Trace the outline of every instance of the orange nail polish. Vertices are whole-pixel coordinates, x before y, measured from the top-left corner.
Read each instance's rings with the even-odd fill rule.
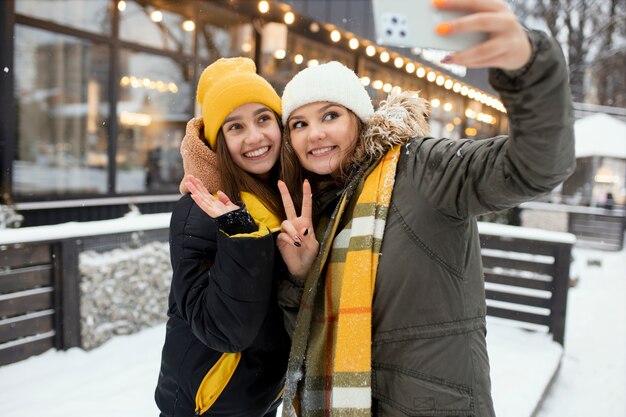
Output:
[[[446,0],[432,0],[432,4],[436,7],[444,7],[446,3]]]
[[[442,23],[438,25],[435,28],[436,33],[440,35],[446,35],[450,33],[451,31],[451,25],[448,23]]]

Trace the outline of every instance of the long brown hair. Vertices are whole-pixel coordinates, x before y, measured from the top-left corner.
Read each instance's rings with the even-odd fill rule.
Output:
[[[241,200],[241,192],[249,192],[258,198],[273,214],[282,219],[286,218],[277,184],[281,170],[281,157],[270,171],[270,181],[264,181],[240,168],[234,162],[227,147],[222,129],[217,132],[216,143],[216,152],[219,163],[219,174],[223,192],[233,200]],[[272,112],[282,132],[282,125],[280,117],[273,110]]]
[[[336,177],[329,175],[318,175],[308,171],[303,168],[291,144],[289,123],[284,127],[282,144],[280,156],[280,177],[286,184],[291,194],[297,212],[301,210],[302,194],[302,184],[304,179],[308,179],[311,184],[314,199],[314,209],[315,207],[315,196],[327,190],[342,188],[347,182],[355,168],[364,164],[368,164],[366,144],[361,137],[365,129],[365,124],[350,110],[344,107],[348,111],[349,115],[357,121],[357,130],[356,135],[357,139],[350,149],[343,158],[340,164],[339,170],[340,174]]]

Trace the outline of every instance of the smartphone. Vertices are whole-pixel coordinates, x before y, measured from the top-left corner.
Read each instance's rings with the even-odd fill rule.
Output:
[[[435,31],[435,27],[440,23],[455,19],[470,13],[461,11],[444,11],[432,5],[431,0],[372,0],[377,43],[383,45],[416,48],[425,48],[449,51],[457,51],[464,50],[484,42],[488,38],[485,33],[476,32],[445,36],[438,35]]]

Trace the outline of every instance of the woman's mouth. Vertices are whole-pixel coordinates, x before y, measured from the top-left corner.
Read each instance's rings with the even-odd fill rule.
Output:
[[[270,148],[269,146],[264,146],[266,147],[259,148],[255,150],[247,152],[243,154],[245,158],[254,159],[259,158],[263,156],[268,153]]]
[[[332,152],[336,147],[337,146],[327,146],[329,147],[318,148],[314,149],[309,152],[312,156],[316,157],[323,156],[327,154]]]

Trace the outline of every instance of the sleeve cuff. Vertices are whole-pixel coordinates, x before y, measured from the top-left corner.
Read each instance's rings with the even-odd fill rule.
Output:
[[[228,235],[244,234],[256,232],[258,228],[253,218],[242,203],[235,203],[241,207],[240,209],[229,212],[220,216],[215,219],[218,227],[222,232]]]

